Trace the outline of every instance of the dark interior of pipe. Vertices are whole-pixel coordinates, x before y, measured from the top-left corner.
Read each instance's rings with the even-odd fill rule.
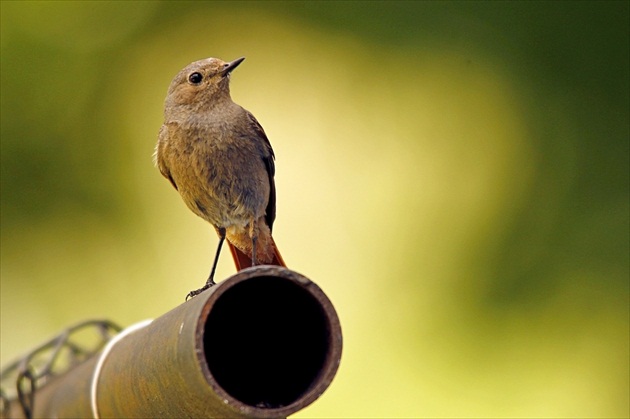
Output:
[[[264,408],[277,408],[293,404],[315,383],[323,369],[329,352],[330,332],[326,315],[316,298],[298,284],[279,277],[262,277],[242,282],[225,291],[216,302],[209,315],[205,326],[204,347],[209,370],[218,384],[231,396],[247,405]]]

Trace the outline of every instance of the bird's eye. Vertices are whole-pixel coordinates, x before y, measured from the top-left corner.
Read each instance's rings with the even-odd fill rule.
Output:
[[[198,72],[193,72],[195,73],[190,74],[188,78],[189,82],[193,84],[200,84],[203,79],[203,78],[202,74]]]

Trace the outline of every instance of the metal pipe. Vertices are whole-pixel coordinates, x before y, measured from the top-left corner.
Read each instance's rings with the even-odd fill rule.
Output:
[[[96,382],[96,407],[100,417],[184,417],[207,418],[228,417],[281,418],[296,412],[313,402],[327,389],[336,373],[341,358],[342,338],[339,320],[332,304],[320,288],[307,278],[286,268],[275,266],[258,266],[245,269],[116,342],[106,356]],[[34,398],[34,417],[93,417],[90,388],[100,353],[62,376],[54,378],[38,389]],[[21,417],[20,411],[12,401],[9,409],[11,417]]]

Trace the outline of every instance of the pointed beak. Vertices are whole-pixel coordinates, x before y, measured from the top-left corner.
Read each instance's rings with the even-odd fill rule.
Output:
[[[222,71],[223,76],[227,76],[230,73],[241,63],[245,60],[245,57],[241,57],[231,62],[227,63],[221,71]]]

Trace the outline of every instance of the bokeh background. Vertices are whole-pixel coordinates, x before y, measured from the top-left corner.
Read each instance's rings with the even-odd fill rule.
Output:
[[[160,315],[182,302],[186,293],[204,282],[216,244],[214,229],[191,213],[152,163],[153,148],[162,119],[163,100],[171,78],[188,63],[205,57],[248,58],[232,77],[232,98],[255,114],[266,130],[277,155],[278,214],[274,234],[289,266],[315,280],[333,300],[341,318],[346,346],[337,378],[322,398],[295,417],[629,417],[629,2],[557,2],[5,2],[1,2],[1,360],[4,364],[78,320],[103,316],[125,325]],[[223,253],[217,278],[225,278],[235,272],[228,252]]]

